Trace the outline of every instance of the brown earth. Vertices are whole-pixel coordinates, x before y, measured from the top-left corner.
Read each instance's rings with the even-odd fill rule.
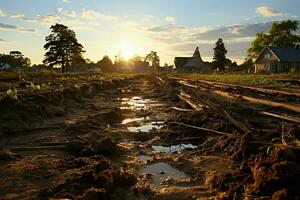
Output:
[[[16,100],[3,95],[0,104],[0,199],[162,199],[299,199],[298,181],[300,176],[299,114],[296,109],[300,106],[298,94],[267,91],[250,88],[216,84],[210,82],[183,80],[162,75],[142,75],[114,80],[87,80],[79,87],[69,82],[64,88],[35,91],[24,89]],[[275,104],[248,101],[244,96],[264,100]],[[271,116],[262,112],[276,114]]]

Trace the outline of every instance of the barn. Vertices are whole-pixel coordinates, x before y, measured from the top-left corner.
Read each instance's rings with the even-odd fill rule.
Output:
[[[264,48],[264,49],[255,61],[254,64],[255,69],[254,70],[255,73],[263,73],[261,72],[274,73],[295,72],[299,72],[300,70],[300,51],[298,47],[297,48],[287,47],[276,47],[268,46]]]
[[[187,72],[204,73],[210,73],[212,70],[212,68],[210,64],[206,62],[203,61],[200,55],[200,52],[198,47],[197,47],[192,57],[175,57],[174,62],[174,66],[176,67],[176,71],[179,72]]]

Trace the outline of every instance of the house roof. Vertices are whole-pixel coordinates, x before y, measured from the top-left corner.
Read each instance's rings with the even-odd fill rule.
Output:
[[[203,61],[202,61],[200,57],[191,57],[184,66],[185,67],[197,67],[205,65]]]
[[[191,60],[191,57],[175,57],[174,64],[175,62],[176,67],[182,67],[187,63],[190,58]]]
[[[289,47],[276,47],[268,46],[267,48],[273,53],[274,53],[276,57],[277,57],[279,61],[286,62],[300,62],[300,50],[299,50],[295,48]]]
[[[176,68],[182,68],[189,67],[187,68],[194,67],[209,67],[202,59],[200,54],[199,47],[197,47],[192,57],[175,57],[174,63]]]

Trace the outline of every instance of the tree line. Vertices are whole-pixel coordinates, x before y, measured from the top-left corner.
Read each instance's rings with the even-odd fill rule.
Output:
[[[46,42],[44,46],[46,52],[44,56],[43,65],[49,69],[55,67],[61,67],[61,72],[69,72],[70,66],[79,66],[87,68],[99,68],[104,71],[118,71],[119,68],[127,63],[150,63],[153,70],[160,67],[160,59],[156,51],[152,51],[144,57],[136,55],[128,61],[124,60],[121,54],[117,55],[114,63],[106,54],[102,59],[95,63],[88,59],[84,59],[83,55],[84,51],[83,45],[78,42],[75,32],[62,24],[55,24],[50,27],[51,32],[49,36],[46,37]],[[222,38],[218,39],[215,45],[212,65],[215,71],[223,71],[228,70],[239,71],[252,67],[255,60],[266,46],[287,47],[293,47],[300,43],[300,35],[297,34],[298,28],[298,21],[292,20],[285,20],[280,22],[274,22],[271,27],[268,33],[261,32],[256,34],[256,38],[251,44],[244,62],[240,66],[226,57],[227,51]],[[29,58],[25,57],[20,51],[11,51],[9,55],[4,54],[0,54],[0,68],[4,68],[7,63],[12,69],[21,68],[26,68],[31,66],[31,62]],[[41,67],[42,65],[34,65],[34,67]],[[169,66],[165,63],[165,67]]]
[[[226,58],[227,51],[223,42],[221,38],[218,40],[214,49],[214,55],[212,65],[213,63],[214,68],[220,71],[225,71],[225,65],[230,69],[243,70],[252,67],[255,60],[260,54],[266,46],[285,47],[296,47],[300,42],[300,35],[297,33],[298,29],[298,21],[292,20],[285,20],[280,22],[274,22],[270,29],[267,33],[260,32],[256,34],[256,38],[251,44],[250,48],[247,51],[247,55],[244,62],[239,66],[235,63],[230,63],[230,60]]]

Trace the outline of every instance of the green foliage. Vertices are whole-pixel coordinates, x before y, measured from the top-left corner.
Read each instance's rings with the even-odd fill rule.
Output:
[[[219,69],[219,71],[224,71],[225,69],[226,59],[227,49],[226,51],[225,46],[222,39],[220,38],[216,43],[216,45],[214,49],[213,49],[214,51],[213,64],[215,68]]]
[[[76,63],[86,63],[81,54],[84,53],[83,46],[77,41],[75,31],[71,30],[66,26],[61,24],[51,25],[51,34],[46,37],[46,43],[43,48],[47,51],[45,55],[44,63],[50,66],[61,66],[63,72],[68,72],[69,65]]]
[[[248,57],[249,59],[253,59],[257,58],[261,51],[267,46],[272,45],[270,46],[285,47],[294,47],[297,42],[300,42],[300,37],[296,32],[298,29],[298,21],[287,20],[286,21],[278,22],[274,22],[268,33],[257,33],[256,38],[251,44],[251,46],[248,50]]]
[[[10,89],[6,91],[6,95],[10,98],[14,100],[17,100],[17,89],[13,88],[15,89]]]
[[[35,85],[35,84],[31,82],[29,85],[26,85],[26,88],[28,88],[32,90],[40,90],[41,88],[41,86],[39,85]]]
[[[263,75],[240,73],[223,74],[217,73],[213,73],[215,74],[177,74],[177,76],[186,78],[191,79],[200,79],[219,82],[231,84],[237,84],[249,86],[268,87],[277,87],[279,88],[284,87],[299,88],[299,86],[290,84],[289,82],[281,82],[276,80],[281,79],[293,79],[297,78],[297,75],[289,74],[277,74]]]
[[[25,57],[24,56],[21,52],[17,51],[11,51],[9,55],[4,54],[0,54],[0,67],[5,66],[3,65],[8,64],[13,68],[11,69],[23,68],[23,69],[31,66],[31,62],[29,58]]]
[[[109,56],[105,55],[101,60],[97,62],[96,67],[101,69],[102,71],[106,72],[110,72],[114,71],[113,67],[113,63],[111,59],[110,60]]]
[[[158,55],[157,56],[157,52],[153,51],[151,51],[147,56],[146,54],[145,61],[147,61],[151,62],[151,66],[154,68],[158,68],[160,65],[160,59]]]

